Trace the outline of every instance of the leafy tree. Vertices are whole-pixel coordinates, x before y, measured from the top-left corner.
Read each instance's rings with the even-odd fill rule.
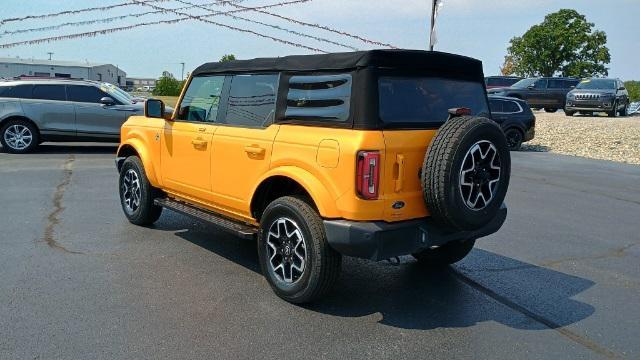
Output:
[[[513,59],[511,56],[507,55],[502,66],[500,68],[501,75],[506,76],[512,75],[515,71]]]
[[[224,62],[236,60],[236,59],[235,55],[231,54],[224,54],[220,60],[220,62]]]
[[[182,88],[184,82],[182,82],[174,78],[172,74],[165,72],[161,78],[157,81],[155,89],[153,91],[153,95],[160,96],[178,96]]]
[[[625,87],[629,93],[630,101],[634,102],[635,101],[640,101],[640,81],[627,81],[624,83]]]
[[[611,59],[609,50],[606,46],[607,38],[603,31],[593,30],[594,24],[587,21],[585,16],[572,9],[563,9],[557,12],[547,15],[542,23],[532,26],[522,37],[515,37],[511,39],[507,57],[510,57],[514,64],[513,73],[522,76],[552,76],[556,75],[580,77],[603,76],[609,75],[607,66]]]

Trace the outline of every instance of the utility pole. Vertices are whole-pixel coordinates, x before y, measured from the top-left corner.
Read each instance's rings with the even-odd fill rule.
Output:
[[[430,25],[429,42],[430,42],[429,46],[429,50],[432,51],[434,50],[434,45],[433,38],[432,40],[434,30],[435,22],[435,18],[436,6],[437,0],[432,0],[432,8]]]
[[[181,74],[181,79],[183,82],[184,78],[184,74],[185,62],[182,62],[180,63],[182,67]]]
[[[52,60],[52,55],[55,53],[51,52],[47,52],[47,53],[49,56],[49,60]]]

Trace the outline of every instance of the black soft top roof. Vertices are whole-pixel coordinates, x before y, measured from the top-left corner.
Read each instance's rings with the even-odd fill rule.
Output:
[[[259,58],[248,60],[240,60],[225,62],[215,62],[203,64],[194,70],[193,76],[209,74],[275,71],[309,71],[350,70],[368,67],[410,70],[425,70],[463,73],[473,78],[483,76],[482,62],[472,58],[448,53],[418,50],[393,50],[377,50],[311,55],[295,55],[276,58]]]

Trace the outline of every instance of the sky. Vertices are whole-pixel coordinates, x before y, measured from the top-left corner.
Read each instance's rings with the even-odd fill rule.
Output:
[[[522,35],[529,27],[542,21],[545,15],[563,8],[572,8],[585,15],[595,28],[607,32],[611,58],[609,75],[626,80],[640,80],[640,32],[636,22],[640,21],[640,0],[445,0],[437,22],[438,40],[436,50],[466,55],[483,60],[485,76],[498,74],[511,38]],[[185,73],[206,62],[219,60],[222,55],[230,53],[241,59],[315,53],[310,49],[296,47],[194,19],[177,23],[154,25],[93,37],[0,49],[0,57],[47,58],[52,51],[54,59],[111,63],[117,65],[131,77],[158,77],[166,70],[181,78],[181,63],[185,62]],[[432,0],[311,0],[264,10],[303,21],[324,26],[401,48],[424,49],[428,48],[428,29]],[[130,2],[126,0],[3,0],[0,9],[0,45],[27,40],[73,34],[182,17],[173,13],[155,14],[81,26],[67,26],[59,29],[15,34],[5,32],[153,11],[150,7],[139,5],[126,6],[107,10],[39,19],[1,22],[4,19]],[[220,15],[207,18],[208,20],[330,52],[350,51],[350,48],[369,49],[382,47],[324,30],[300,25],[267,14],[245,11],[234,15],[339,43],[333,44],[257,24]],[[245,0],[238,3],[247,7],[268,5],[288,0]],[[174,8],[188,6],[173,0],[162,0],[152,4],[166,8]],[[212,13],[198,8],[178,11],[194,16]],[[228,11],[238,8],[231,5],[212,5],[212,11]],[[195,4],[215,3],[213,0],[185,0]]]

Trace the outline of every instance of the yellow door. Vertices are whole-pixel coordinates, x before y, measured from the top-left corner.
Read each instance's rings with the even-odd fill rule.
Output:
[[[216,126],[212,124],[177,121],[166,121],[162,142],[161,166],[164,187],[181,195],[207,201],[211,193],[211,143]]]
[[[187,197],[203,203],[210,201],[211,195],[211,161],[212,139],[217,127],[215,122],[219,114],[218,110],[222,91],[225,81],[225,76],[204,76],[190,79],[188,86],[181,97],[180,104],[171,121],[166,121],[162,137],[161,164],[163,185],[165,189],[178,195]]]
[[[260,177],[268,171],[270,164],[273,143],[280,125],[272,125],[265,129],[254,129],[220,126],[214,136],[212,158],[212,189],[215,203],[224,209],[243,216],[250,216],[250,204],[252,192]]]
[[[224,116],[219,116],[217,121],[220,125],[213,136],[213,145],[211,163],[213,202],[215,206],[241,217],[251,218],[250,207],[252,191],[263,174],[269,170],[273,143],[280,126],[273,124],[278,80],[278,75],[272,74],[236,75],[231,77],[228,95],[222,99],[226,110]]]

